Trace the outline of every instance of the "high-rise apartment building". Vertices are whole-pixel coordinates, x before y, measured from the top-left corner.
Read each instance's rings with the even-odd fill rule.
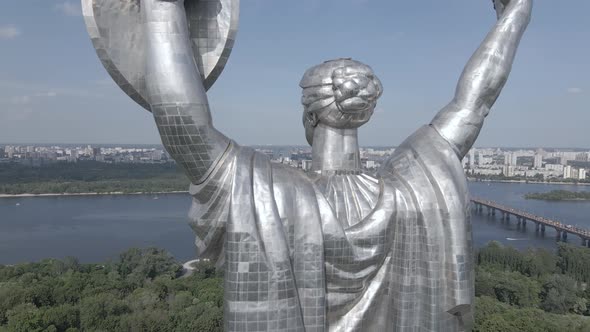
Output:
[[[572,167],[569,165],[565,166],[564,165],[563,172],[563,177],[564,179],[568,179],[572,177]]]
[[[535,154],[534,157],[534,168],[538,169],[542,168],[543,164],[542,165],[543,157],[541,154]]]

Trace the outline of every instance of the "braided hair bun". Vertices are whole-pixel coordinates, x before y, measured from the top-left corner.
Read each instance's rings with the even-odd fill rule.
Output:
[[[352,113],[361,111],[372,105],[374,106],[378,98],[382,92],[381,82],[372,74],[357,70],[359,68],[351,67],[342,67],[334,70],[332,77],[334,95],[335,101],[339,109],[345,113]]]
[[[303,121],[306,131],[308,142],[312,143],[313,135],[313,128],[320,122],[332,127],[344,129],[349,128],[358,128],[369,120],[376,105],[376,101],[382,94],[382,85],[370,67],[357,61],[349,59],[338,59],[325,62],[308,70],[304,75],[300,85],[303,89],[302,103],[304,107]]]

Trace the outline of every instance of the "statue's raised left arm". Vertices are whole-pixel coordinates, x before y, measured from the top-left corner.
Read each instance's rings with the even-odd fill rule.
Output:
[[[469,61],[464,70],[458,83],[453,100],[436,115],[431,124],[451,145],[460,159],[464,157],[474,143],[482,127],[485,118],[498,97],[510,73],[518,46],[530,20],[532,9],[532,0],[493,0],[498,16],[498,21]]]
[[[117,85],[131,98],[145,109],[152,112],[165,148],[184,170],[194,185],[205,181],[230,145],[230,140],[214,128],[206,92],[220,75],[227,62],[235,41],[239,14],[239,0],[81,0],[84,19],[94,47],[100,60]]]
[[[207,177],[228,147],[230,140],[213,127],[208,100],[201,76],[193,58],[193,51],[191,47],[184,5],[184,1],[145,0],[142,4],[142,11],[146,41],[146,81],[148,101],[165,148],[182,168],[193,184],[199,184]]]

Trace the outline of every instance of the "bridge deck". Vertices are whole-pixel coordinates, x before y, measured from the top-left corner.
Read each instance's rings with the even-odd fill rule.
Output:
[[[590,230],[583,229],[554,220],[535,215],[531,213],[506,206],[500,204],[493,201],[483,199],[479,198],[472,198],[471,201],[476,204],[478,204],[520,217],[530,220],[537,223],[555,228],[556,230],[565,232],[579,236],[584,239],[590,239]]]

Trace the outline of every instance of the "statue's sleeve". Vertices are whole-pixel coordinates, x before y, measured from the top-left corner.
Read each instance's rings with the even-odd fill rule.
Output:
[[[208,259],[222,265],[224,256],[222,252],[228,218],[231,188],[236,168],[236,158],[239,148],[236,144],[232,142],[227,150],[216,165],[211,173],[205,181],[198,185],[191,184],[190,189],[190,193],[192,197],[192,203],[189,214],[189,223],[196,235],[195,242],[197,250],[197,257],[200,259]]]
[[[453,223],[457,223],[456,227],[449,230],[453,233],[458,232],[457,236],[463,241],[466,235],[470,235],[466,228],[468,228],[468,215],[469,193],[465,174],[461,162],[450,143],[438,133],[436,129],[426,124],[409,137],[397,148],[392,156],[380,169],[380,175],[396,179],[403,184],[408,195],[407,199],[411,200],[419,213],[425,216],[426,211],[431,212],[444,219],[452,220]]]
[[[460,160],[451,144],[431,125],[425,125],[420,128],[395,149],[393,154],[382,167],[380,171],[383,174],[389,173],[400,176],[403,174],[406,181],[411,183],[422,182],[417,191],[428,191],[435,187],[439,188],[447,193],[467,190],[464,187],[465,177]],[[425,183],[427,188],[423,188]]]
[[[407,203],[407,207],[398,209],[398,214],[401,218],[397,223],[405,226],[397,233],[410,235],[400,237],[395,247],[402,246],[404,255],[394,256],[398,261],[395,266],[415,265],[424,267],[418,278],[423,279],[417,284],[426,285],[416,297],[445,299],[442,303],[432,303],[433,307],[442,312],[461,317],[464,324],[470,324],[472,315],[474,290],[473,267],[473,249],[471,223],[469,217],[469,194],[465,175],[458,157],[451,145],[431,126],[423,126],[401,144],[379,172],[381,176],[392,179]],[[438,286],[432,289],[428,288],[435,279]],[[400,214],[402,210],[407,210],[405,214]]]

